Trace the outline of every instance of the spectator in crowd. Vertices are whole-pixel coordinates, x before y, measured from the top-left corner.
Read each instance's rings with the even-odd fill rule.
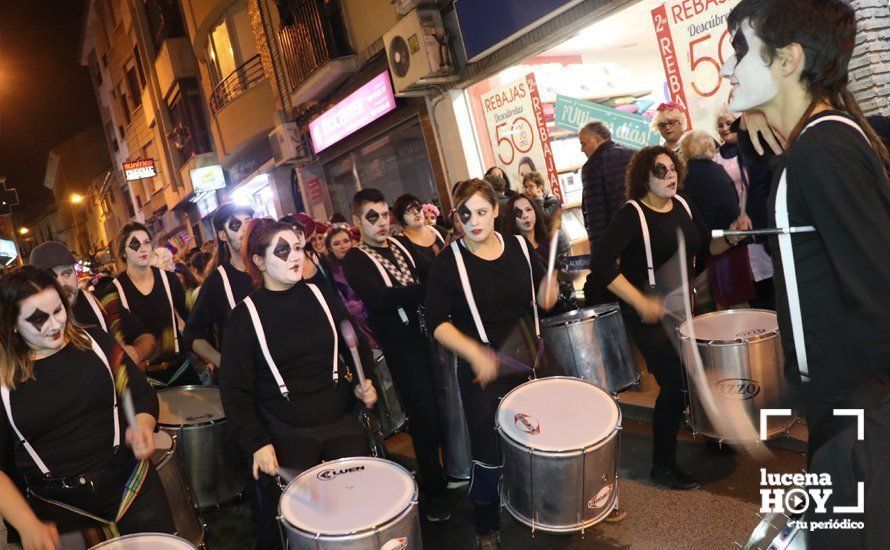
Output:
[[[546,190],[546,183],[544,177],[538,172],[530,172],[523,177],[523,185],[524,193],[535,201],[542,211],[545,223],[550,224],[553,217],[561,208],[560,200],[557,197]]]
[[[731,112],[728,106],[723,105],[718,112],[716,119],[716,130],[722,143],[717,150],[713,160],[722,166],[732,180],[740,201],[745,192],[744,188],[741,164],[741,159],[739,155],[738,136],[732,125],[738,119],[737,115]]]
[[[687,129],[687,119],[685,109],[681,106],[672,102],[659,105],[651,124],[653,129],[659,132],[659,133],[665,141],[664,146],[679,154],[679,141]]]
[[[369,323],[368,314],[363,302],[359,299],[347,280],[341,264],[342,260],[354,245],[352,234],[348,225],[342,224],[336,224],[325,234],[325,244],[329,253],[327,257],[333,280],[333,285],[347,309],[355,318],[373,347],[378,347]]]
[[[692,202],[704,220],[709,230],[728,228],[739,216],[739,199],[732,180],[722,166],[713,160],[716,152],[716,145],[711,135],[701,130],[696,130],[686,134],[680,141],[680,158],[686,165],[686,177],[682,184],[682,194]]]

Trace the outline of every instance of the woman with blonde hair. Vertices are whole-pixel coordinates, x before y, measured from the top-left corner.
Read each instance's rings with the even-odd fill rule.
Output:
[[[651,122],[651,126],[654,130],[658,131],[665,141],[664,146],[674,152],[678,152],[679,141],[684,134],[687,128],[687,120],[686,111],[679,104],[672,102],[663,103],[657,107],[656,113]]]
[[[735,191],[735,187],[729,175],[718,163],[713,160],[717,147],[712,135],[698,129],[685,135],[680,142],[680,157],[686,167],[686,176],[682,186],[682,194],[694,204],[706,223],[709,230],[728,228],[739,216],[739,198]]]
[[[738,139],[737,133],[732,130],[732,126],[739,116],[731,111],[727,105],[723,105],[716,114],[716,128],[719,138],[722,143],[718,148],[713,159],[724,168],[732,180],[740,200],[745,192],[746,185],[743,185],[742,158],[739,154]]]

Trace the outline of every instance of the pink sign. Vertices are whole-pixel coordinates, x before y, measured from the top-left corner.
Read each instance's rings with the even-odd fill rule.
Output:
[[[396,108],[396,104],[388,71],[384,71],[340,102],[311,122],[309,128],[315,153],[318,153]]]

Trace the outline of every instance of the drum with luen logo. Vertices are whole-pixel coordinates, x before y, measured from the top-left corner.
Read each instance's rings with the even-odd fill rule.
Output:
[[[697,346],[709,388],[700,388],[691,379],[689,386],[689,419],[693,432],[715,440],[736,443],[754,443],[740,440],[732,434],[722,433],[708,416],[702,403],[703,391],[712,391],[719,411],[722,404],[740,404],[754,427],[760,429],[760,409],[789,409],[793,402],[793,391],[783,374],[784,361],[776,314],[769,310],[743,309],[715,312],[693,317],[691,332],[688,320],[678,328],[687,372],[694,363],[694,350]],[[767,424],[767,439],[772,438],[788,431],[797,419],[795,413],[790,416],[769,416]],[[694,331],[695,343],[690,337]]]
[[[248,469],[242,459],[236,437],[228,425],[223,409],[218,388],[203,386],[182,386],[158,391],[159,408],[158,427],[176,438],[178,449],[181,454],[192,495],[197,506],[203,508],[224,504],[236,498],[246,487]]]
[[[279,505],[279,520],[289,550],[422,550],[421,532],[417,508],[418,488],[411,474],[398,464],[378,458],[358,457],[328,461],[303,472],[284,489]]]
[[[604,519],[615,506],[618,492],[617,469],[621,422],[621,412],[615,400],[609,392],[587,381],[565,377],[552,377],[527,382],[508,393],[501,401],[496,416],[496,428],[500,436],[504,459],[502,490],[504,505],[514,518],[536,530],[558,533],[582,531]]]
[[[160,533],[142,533],[127,535],[112,539],[91,547],[91,550],[193,550],[197,548],[184,539],[172,535]]]
[[[195,505],[182,469],[181,460],[178,454],[175,438],[162,430],[154,434],[155,451],[151,457],[151,461],[155,468],[162,483],[172,514],[177,535],[186,539],[196,546],[200,547],[204,545],[205,529],[203,521]]]

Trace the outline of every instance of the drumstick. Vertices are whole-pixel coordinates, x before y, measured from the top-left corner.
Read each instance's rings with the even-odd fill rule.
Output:
[[[282,467],[280,465],[276,473],[282,480],[289,484],[295,478],[299,475],[300,471],[293,469]]]
[[[341,333],[348,346],[353,359],[356,373],[363,392],[365,388],[365,376],[363,370],[362,365],[357,346],[358,342],[357,336],[353,327],[350,321],[345,318],[340,324]]]
[[[777,228],[758,229],[746,230],[712,230],[712,238],[718,238],[730,236],[763,236],[802,233],[814,232],[817,230],[812,226],[799,226],[801,227]]]
[[[550,288],[549,281],[553,274],[555,267],[557,252],[559,232],[559,228],[561,220],[561,213],[556,213],[552,219],[552,235],[550,241],[550,245],[548,257],[548,261],[545,281],[548,281],[547,292],[547,301],[550,301]]]

